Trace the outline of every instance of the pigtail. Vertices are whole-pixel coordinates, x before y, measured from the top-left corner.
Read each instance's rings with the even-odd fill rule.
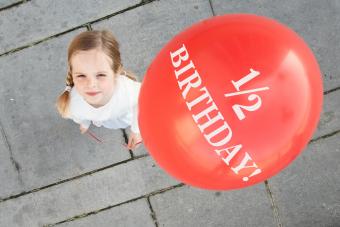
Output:
[[[127,70],[122,67],[121,69],[121,73],[124,77],[125,76],[134,81],[138,81],[137,77],[134,73],[129,70]]]
[[[68,106],[69,104],[69,93],[68,91],[64,91],[58,98],[57,101],[56,106],[59,113],[63,118],[68,118],[69,114]]]
[[[56,107],[60,115],[64,118],[69,118],[69,111],[70,93],[71,89],[73,86],[73,82],[71,74],[69,70],[66,80],[66,88],[63,93],[59,96],[56,103]]]

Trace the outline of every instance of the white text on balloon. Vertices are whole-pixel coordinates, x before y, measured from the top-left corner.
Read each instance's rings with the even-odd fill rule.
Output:
[[[257,92],[267,90],[269,89],[269,87],[265,87],[248,90],[240,91],[240,87],[246,83],[253,79],[261,73],[250,68],[250,73],[244,77],[237,81],[231,81],[237,91],[237,92],[225,94],[224,96],[227,97]],[[245,115],[242,109],[249,111],[253,111],[257,110],[261,107],[262,101],[260,97],[256,94],[251,94],[247,97],[249,101],[257,100],[256,103],[250,106],[241,105],[237,104],[233,105],[232,107],[239,120],[241,120],[245,119]]]
[[[227,164],[235,174],[239,174],[242,170],[250,168],[256,169],[247,177],[242,178],[243,181],[248,181],[250,177],[262,173],[261,169],[256,164],[248,153],[244,152],[244,156],[239,164],[233,167],[230,166],[230,161],[240,153],[242,146],[242,144],[224,148],[232,138],[232,130],[217,107],[206,87],[202,85],[202,80],[194,65],[184,44],[180,48],[170,53],[172,64],[175,68],[174,72],[183,97],[189,110],[193,113],[192,116],[197,125],[207,142],[212,146],[219,149],[215,150],[216,154]],[[234,83],[235,88],[239,91],[239,87],[253,77],[255,77],[257,72],[253,70],[248,76]],[[189,92],[194,93],[200,92],[200,95],[192,100],[188,100]],[[204,105],[204,108],[198,108],[200,103]],[[209,128],[213,128],[213,130],[209,130]],[[208,100],[205,103],[204,100]],[[207,104],[211,104],[208,107]]]

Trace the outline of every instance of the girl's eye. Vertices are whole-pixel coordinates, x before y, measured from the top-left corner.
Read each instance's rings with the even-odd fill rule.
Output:
[[[106,77],[106,75],[104,74],[99,74],[96,76],[101,77]]]
[[[81,74],[76,76],[78,78],[84,78],[86,76]]]

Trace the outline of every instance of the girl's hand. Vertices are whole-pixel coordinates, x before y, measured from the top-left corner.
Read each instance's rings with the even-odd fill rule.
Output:
[[[80,124],[80,130],[81,134],[83,134],[87,132],[88,128],[86,128]]]
[[[131,132],[129,136],[129,141],[127,147],[127,148],[131,150],[136,148],[140,145],[137,145],[142,142],[142,139],[141,134],[137,133]]]

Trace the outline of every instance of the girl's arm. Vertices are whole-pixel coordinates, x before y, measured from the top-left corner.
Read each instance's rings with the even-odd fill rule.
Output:
[[[85,124],[85,126],[81,124],[80,125],[80,131],[82,134],[86,133],[89,127],[90,126],[86,126]]]
[[[128,81],[127,90],[128,91],[129,103],[132,113],[132,117],[131,128],[130,126],[131,131],[129,137],[128,147],[129,149],[133,149],[137,147],[137,144],[141,143],[142,139],[139,128],[138,121],[138,99],[141,86],[141,83],[130,80],[126,80]]]
[[[135,149],[142,141],[142,139],[141,134],[137,133],[135,133],[131,131],[130,136],[129,134],[129,139],[127,147],[129,149]]]
[[[140,132],[138,124],[138,105],[134,105],[136,106],[133,106],[132,111],[132,116],[133,116],[132,118],[131,131],[137,134],[140,134]]]
[[[129,139],[127,147],[129,149],[135,149],[139,143],[140,144],[142,142],[142,138],[139,130],[138,123],[138,107],[136,104],[133,108],[133,117],[132,121],[131,130],[129,137]]]

